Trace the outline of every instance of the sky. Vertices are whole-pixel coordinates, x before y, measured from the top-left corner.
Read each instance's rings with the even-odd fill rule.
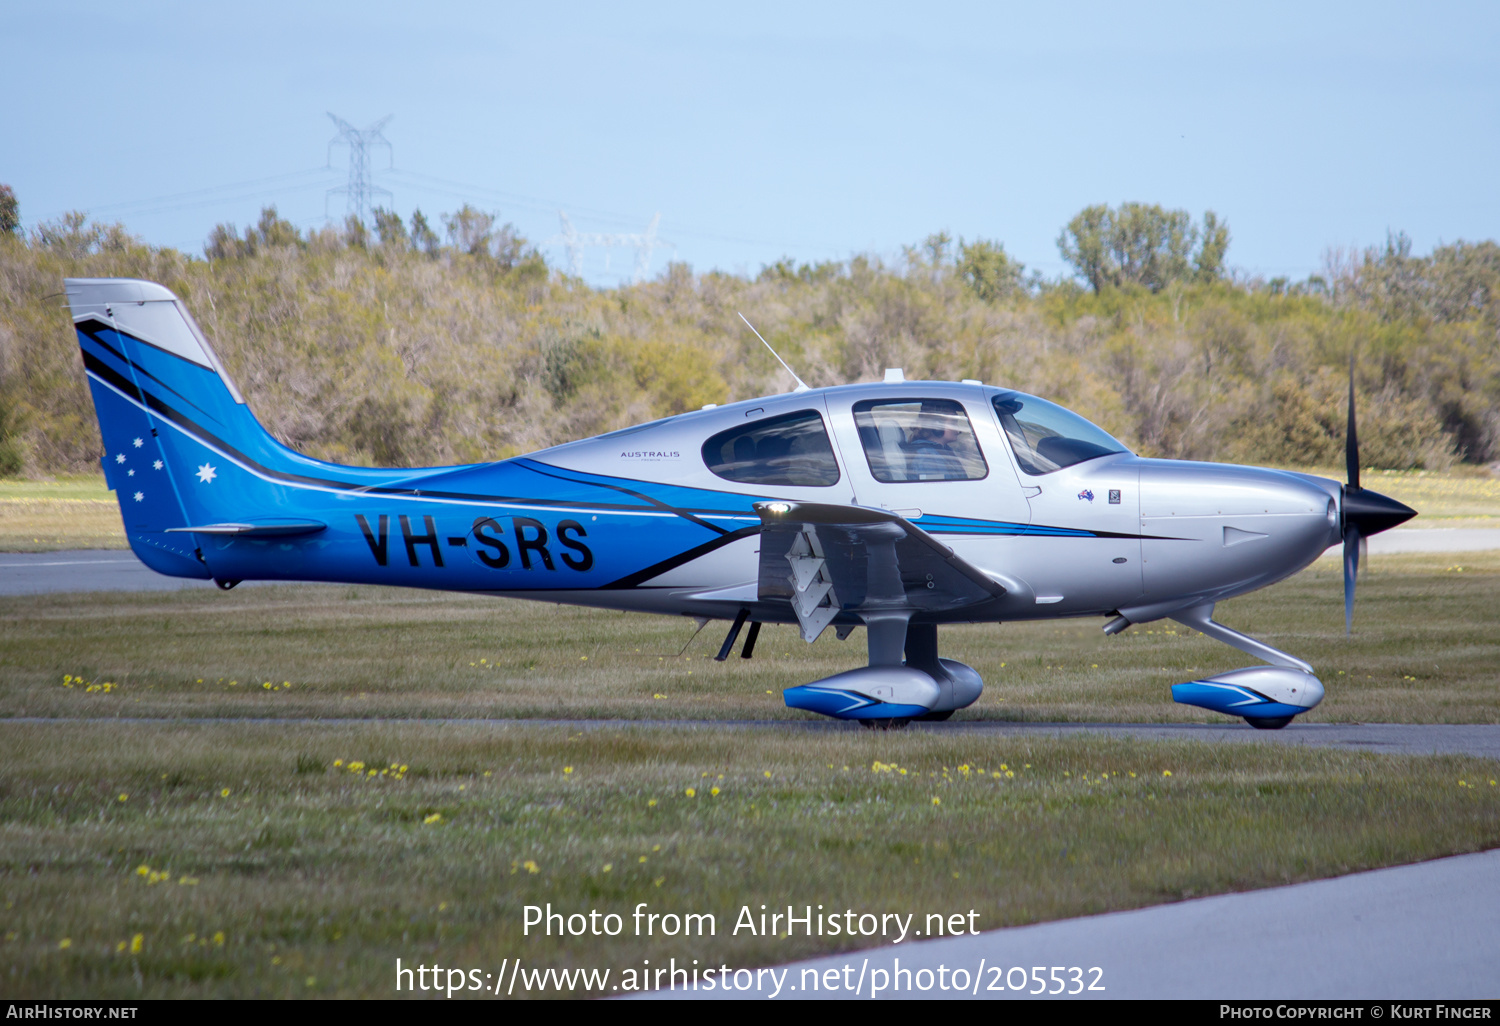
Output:
[[[1500,3],[943,3],[567,4],[319,2],[230,4],[11,0],[0,33],[0,180],[15,188],[27,226],[74,209],[195,255],[215,223],[251,223],[268,203],[305,229],[345,216],[346,155],[328,111],[361,128],[390,115],[373,163],[382,201],[405,216],[419,206],[432,220],[468,202],[515,226],[563,268],[559,210],[583,233],[639,234],[660,214],[650,274],[679,259],[696,269],[752,274],[783,255],[804,263],[870,253],[890,261],[934,231],[1001,242],[1014,257],[1051,278],[1067,272],[1055,243],[1064,224],[1087,204],[1139,201],[1221,216],[1233,232],[1227,263],[1247,275],[1300,278],[1319,271],[1329,248],[1383,244],[1388,232],[1406,231],[1418,253],[1458,239],[1500,238]],[[610,287],[634,274],[633,248],[585,248],[583,276]]]

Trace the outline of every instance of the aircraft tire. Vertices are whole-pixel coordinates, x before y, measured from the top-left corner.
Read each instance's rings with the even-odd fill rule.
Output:
[[[929,712],[918,717],[916,719],[923,722],[937,722],[949,720],[955,710],[939,711]]]
[[[886,719],[864,719],[859,721],[867,730],[902,730],[911,722],[910,718],[899,717]]]
[[[1244,717],[1245,721],[1254,728],[1264,730],[1275,730],[1282,729],[1292,721],[1292,715],[1282,717],[1270,717],[1264,718]]]

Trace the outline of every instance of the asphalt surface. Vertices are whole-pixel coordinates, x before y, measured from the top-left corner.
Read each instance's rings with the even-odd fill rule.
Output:
[[[0,553],[0,596],[68,592],[115,591],[170,591],[185,588],[215,588],[213,582],[170,577],[159,574],[147,567],[128,550],[67,550],[41,553]]]
[[[1227,1000],[1346,999],[1493,999],[1500,995],[1500,851],[1490,851],[1283,887],[1206,898],[1136,910],[932,940],[913,941],[780,966],[783,998],[1028,998],[1043,987],[1054,1000],[1156,998]],[[769,996],[776,979],[763,977],[758,991],[659,992],[649,997],[706,998]],[[916,914],[911,928],[921,930],[926,914]],[[1040,982],[1033,982],[1032,967],[1039,967]]]
[[[42,553],[0,553],[0,596],[65,592],[110,591],[154,591],[214,587],[213,582],[165,577],[147,568],[128,550],[66,550]],[[1426,529],[1398,528],[1368,539],[1371,555],[1404,552],[1456,552],[1500,549],[1500,529]]]

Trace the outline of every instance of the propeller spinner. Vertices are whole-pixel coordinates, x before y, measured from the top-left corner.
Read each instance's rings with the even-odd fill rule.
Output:
[[[1417,511],[1398,501],[1360,486],[1360,468],[1355,409],[1354,359],[1351,353],[1349,381],[1348,416],[1346,435],[1346,469],[1347,481],[1341,496],[1346,634],[1352,633],[1352,616],[1359,563],[1369,536],[1399,525],[1417,515]]]

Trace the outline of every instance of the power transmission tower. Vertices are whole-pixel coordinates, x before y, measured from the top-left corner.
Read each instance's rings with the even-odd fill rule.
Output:
[[[329,116],[339,130],[339,135],[329,142],[329,162],[331,167],[333,146],[345,144],[349,147],[347,186],[328,190],[328,197],[343,192],[347,198],[347,213],[364,223],[373,198],[380,194],[389,199],[393,196],[390,191],[374,185],[371,178],[370,149],[384,145],[388,154],[388,167],[393,166],[393,151],[389,142],[383,137],[382,130],[394,116],[388,115],[362,130],[357,129],[343,119],[329,112]]]
[[[565,212],[559,211],[562,232],[547,242],[561,242],[567,255],[570,271],[575,276],[581,276],[585,247],[601,247],[606,249],[606,269],[608,265],[608,250],[614,247],[634,247],[636,256],[633,283],[640,283],[649,273],[652,254],[656,248],[673,245],[658,238],[656,234],[660,219],[659,212],[654,215],[643,233],[580,233],[575,230]]]

